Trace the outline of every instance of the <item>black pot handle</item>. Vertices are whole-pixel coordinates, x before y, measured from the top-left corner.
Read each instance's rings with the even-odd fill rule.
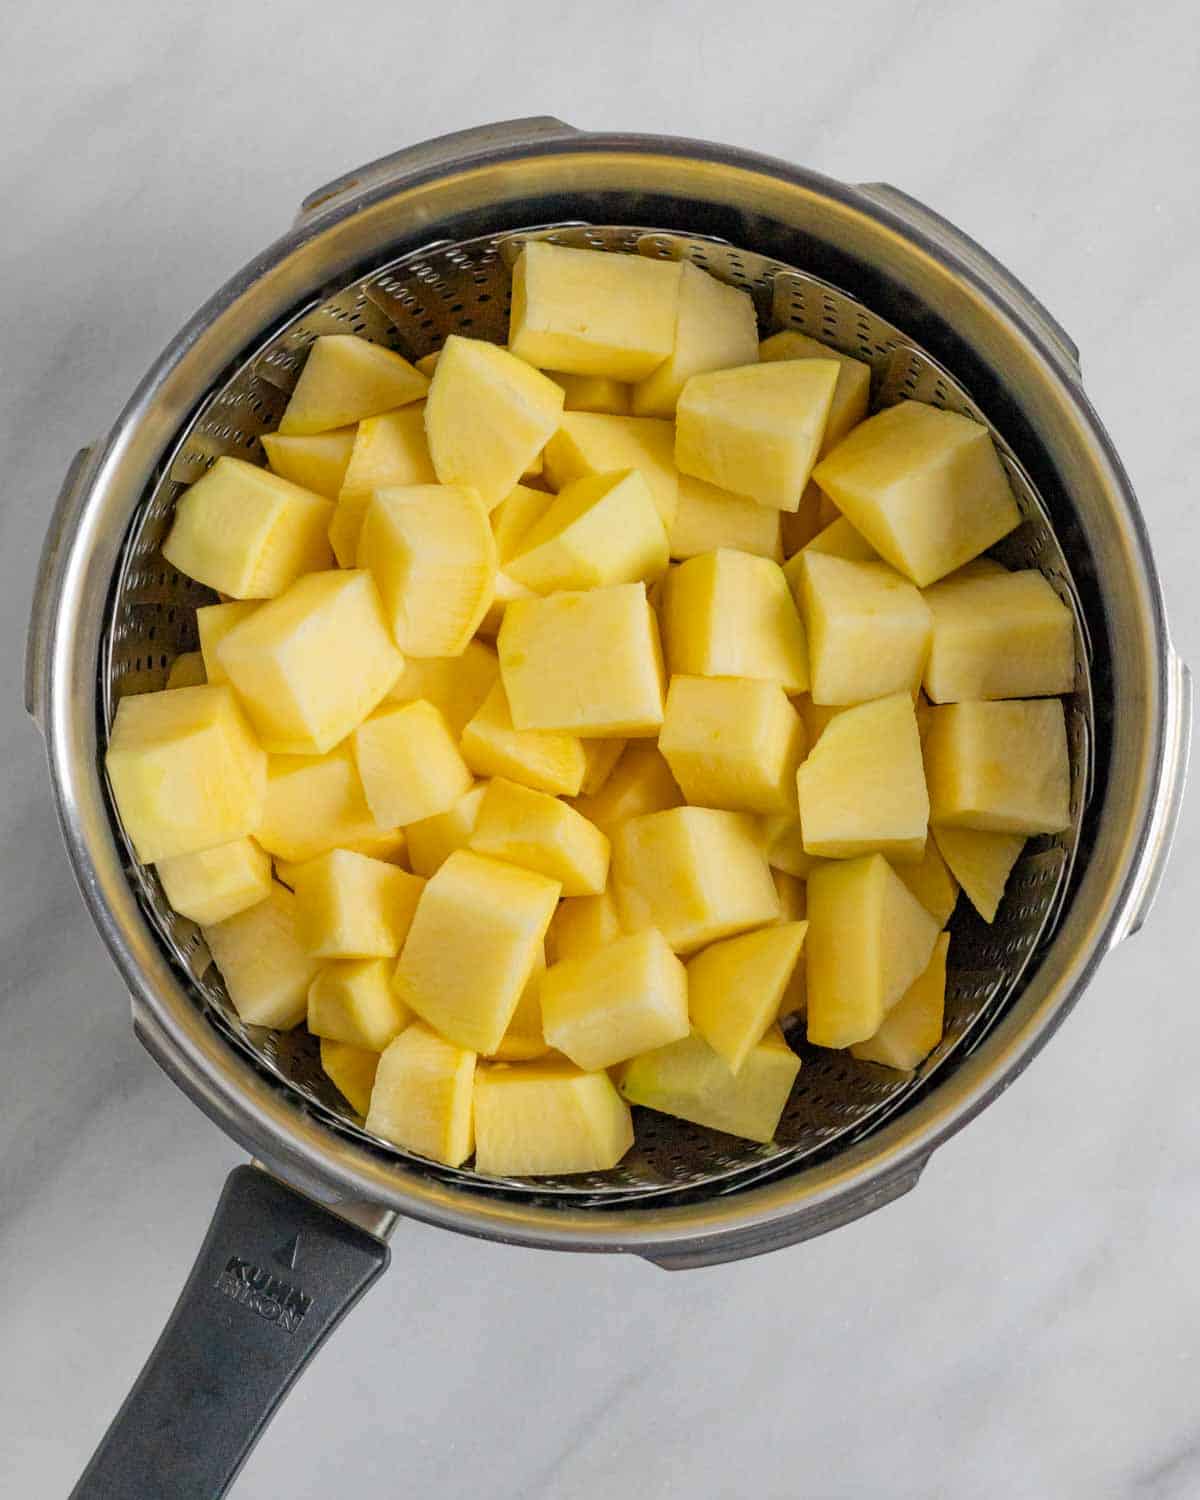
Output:
[[[230,1173],[200,1253],[160,1339],[72,1495],[72,1500],[215,1500],[225,1492],[293,1382],[336,1325],[389,1263],[389,1250],[383,1242],[257,1168],[243,1165]]]

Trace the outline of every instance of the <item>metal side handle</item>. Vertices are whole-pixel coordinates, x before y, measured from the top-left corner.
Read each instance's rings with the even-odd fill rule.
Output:
[[[94,447],[85,447],[76,454],[65,476],[52,512],[36,573],[26,644],[25,665],[25,703],[27,711],[44,732],[48,666],[48,653],[53,614],[53,602],[57,592],[55,580],[64,548],[74,534],[81,513]]]
[[[1076,377],[1081,376],[1080,355],[1077,345],[1040,300],[1005,267],[977,242],[944,217],[904,191],[886,183],[859,184],[859,190],[903,220],[906,225],[948,244],[971,268],[993,285],[999,283],[1010,298],[1018,305],[1026,320],[1033,324],[1042,339],[1058,352]]]
[[[311,1357],[388,1264],[389,1250],[378,1238],[310,1200],[260,1169],[243,1165],[229,1175],[207,1235],[169,1321],[134,1386],[72,1494],[72,1500],[215,1500],[226,1492],[267,1423]]]
[[[334,179],[306,196],[297,215],[296,224],[301,225],[349,197],[359,195],[396,176],[436,168],[452,161],[461,165],[465,158],[502,148],[513,148],[575,137],[580,131],[553,117],[535,116],[494,123],[451,133],[386,155]]]
[[[1114,930],[1113,945],[1139,931],[1149,915],[1162,882],[1180,819],[1189,760],[1193,710],[1192,673],[1174,649],[1169,645],[1165,699],[1164,756],[1161,789],[1150,825],[1143,855],[1124,917]]]

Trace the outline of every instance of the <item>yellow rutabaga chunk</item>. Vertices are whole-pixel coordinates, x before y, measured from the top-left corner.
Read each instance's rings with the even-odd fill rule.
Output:
[[[939,850],[934,838],[929,837],[920,863],[896,862],[894,867],[901,880],[943,927],[947,924],[956,904],[959,885]]]
[[[155,868],[174,911],[202,925],[218,923],[266,898],[271,888],[271,861],[266,852],[248,836],[212,848],[160,860]]]
[[[307,998],[307,1027],[313,1035],[380,1053],[412,1019],[412,1014],[396,997],[391,984],[392,964],[385,959],[375,958],[326,964],[312,981]]]
[[[649,488],[639,471],[633,469],[578,479],[566,485],[545,511],[520,538],[504,567],[509,576],[542,595],[560,590],[581,590],[639,581],[651,581],[665,572],[668,561],[667,537]]]
[[[681,264],[673,348],[665,361],[632,389],[632,410],[639,415],[673,418],[678,397],[689,378],[700,373],[750,364],[757,358],[757,320],[753,301],[747,292],[725,283],[686,261]]]
[[[358,1115],[366,1116],[379,1061],[379,1053],[343,1042],[322,1038],[320,1042],[320,1056],[322,1069]]]
[[[1073,689],[1075,677],[1074,622],[1072,614],[1040,572],[1029,570],[994,574],[954,574],[929,588],[924,595],[933,621],[932,645],[924,676],[925,690],[934,702],[1028,698],[1068,693]]]
[[[616,939],[607,946],[550,965],[539,985],[545,1041],[579,1066],[590,1071],[606,1068],[650,1049],[685,1037],[688,1032],[688,987],[685,969],[659,932],[653,929]]]
[[[234,627],[220,643],[216,655],[245,707],[263,747],[274,754],[320,755],[345,738],[383,698],[403,667],[403,659],[392,643],[378,594],[368,572],[329,571],[308,575]]]
[[[464,794],[444,813],[410,824],[407,830],[408,857],[412,868],[418,875],[431,876],[455,850],[466,847],[473,831],[487,783],[479,782]]]
[[[588,763],[582,741],[574,735],[552,731],[514,728],[503,682],[497,682],[479,709],[464,728],[460,741],[461,753],[468,766],[478,777],[502,776],[539,791],[575,796],[581,788]]]
[[[838,375],[820,448],[820,456],[824,456],[855,426],[867,416],[870,390],[870,365],[795,331],[786,330],[766,338],[759,347],[758,356],[762,362],[787,361],[805,359],[835,360],[838,365]]]
[[[937,939],[929,965],[887,1014],[875,1035],[866,1041],[853,1045],[850,1050],[856,1058],[881,1064],[902,1071],[912,1071],[937,1046],[943,1035],[947,956],[950,935],[942,932]]]
[[[307,950],[320,959],[395,957],[404,942],[425,882],[395,865],[342,849],[334,849],[292,868],[301,934]]]
[[[805,852],[801,825],[798,817],[790,814],[775,814],[760,819],[760,831],[764,851],[773,872],[783,872],[800,880],[806,880],[811,870],[823,861]]]
[[[736,1074],[774,1023],[799,960],[807,927],[804,921],[773,925],[710,945],[687,963],[688,1004],[693,1026]]]
[[[199,607],[196,611],[196,620],[207,683],[216,684],[228,681],[228,676],[219,659],[218,650],[221,643],[232,630],[260,607],[260,600],[235,601]]]
[[[487,511],[499,504],[522,478],[557,427],[564,407],[562,388],[510,352],[484,341],[451,334],[443,348],[429,390],[425,419],[429,449],[438,479],[443,486],[468,486],[477,491]]]
[[[985,551],[1020,522],[1020,515],[987,428],[960,415],[907,399],[865,420],[818,465],[813,477],[878,554],[922,588]]]
[[[316,434],[286,436],[278,433],[264,433],[261,439],[271,470],[283,478],[330,500],[336,501],[348,466],[356,435],[356,427],[350,426]]]
[[[800,1059],[791,1051],[778,1028],[774,1026],[752,1050],[736,1074],[695,1030],[683,1040],[638,1056],[622,1070],[618,1088],[629,1102],[750,1140],[768,1144],[773,1138],[800,1067]]]
[[[827,555],[855,562],[880,562],[878,554],[845,517],[839,517],[823,528],[800,548],[796,555],[784,569],[795,591],[797,587],[795,579],[796,570],[792,565],[801,553]]]
[[[222,456],[206,474],[189,487],[177,502],[173,524],[162,551],[167,561],[186,575],[236,599],[263,599],[279,595],[302,574],[330,567],[333,560],[326,534],[333,509],[329,501],[245,460]]]
[[[686,561],[671,570],[665,581],[663,609],[663,636],[668,669],[672,674],[745,677],[776,682],[789,694],[805,690],[809,680],[808,656],[803,626],[782,570],[769,559],[725,549]]]
[[[456,742],[468,721],[477,711],[499,678],[499,665],[495,651],[482,641],[471,640],[461,655],[444,658],[410,658],[386,697],[389,702],[406,703],[425,700],[440,711]]]
[[[350,743],[345,742],[324,756],[270,756],[261,818],[254,834],[259,843],[278,859],[294,863],[304,862],[330,849],[356,846],[381,834],[367,806]]]
[[[543,1036],[540,997],[540,982],[546,968],[545,952],[537,952],[534,968],[522,992],[501,1042],[494,1052],[487,1055],[494,1060],[508,1062],[522,1062],[544,1057],[550,1050]]]
[[[854,860],[828,862],[812,872],[807,883],[808,929],[806,940],[807,1001],[807,1036],[814,1045],[841,1049],[874,1036],[889,1011],[930,963],[939,929],[935,918],[918,902],[881,855],[870,855]]]
[[[424,699],[409,703],[384,705],[355,730],[353,738],[356,762],[371,813],[380,826],[407,825],[447,812],[472,786],[472,776],[440,711]]]
[[[743,366],[692,377],[683,388],[677,407],[675,459],[680,471],[783,511],[796,512],[818,455],[840,367],[834,360],[805,359]]]
[[[853,561],[804,549],[785,566],[803,619],[808,645],[812,700],[817,704],[853,704],[903,691],[916,692],[929,650],[932,627],[930,612],[918,589],[886,563]]]
[[[670,682],[659,746],[687,800],[694,805],[762,813],[786,812],[796,808],[796,770],[806,751],[804,723],[777,683],[747,679],[674,676]]]
[[[936,824],[996,833],[1032,834],[1058,832],[1070,826],[1070,769],[1063,707],[1058,698],[996,702],[965,702],[933,707],[925,749],[932,819]]]
[[[475,1085],[476,1170],[496,1176],[563,1175],[612,1169],[634,1143],[630,1111],[605,1072],[583,1072],[567,1062],[554,1060],[520,1066],[487,1066],[479,1068]]]
[[[342,485],[335,498],[337,503],[329,528],[329,538],[340,567],[354,567],[362,523],[373,492],[378,488],[415,485],[431,485],[437,482],[425,434],[424,401],[370,418],[360,423]]]
[[[394,984],[401,1000],[444,1036],[463,1046],[490,1055],[499,1046],[541,952],[544,936],[559,897],[560,884],[541,875],[464,850],[451,854],[426,884],[396,969]]]
[[[899,694],[845,710],[830,723],[797,773],[800,818],[806,853],[833,859],[853,858],[876,850],[900,861],[917,862],[923,857],[929,821],[929,801],[913,704],[908,694]]]
[[[687,475],[679,478],[678,505],[669,537],[669,550],[672,558],[683,560],[725,548],[756,554],[782,563],[781,512]]]
[[[983,920],[990,923],[994,920],[1010,874],[1025,844],[1025,836],[1018,834],[992,833],[963,828],[938,827],[932,830],[932,837],[950,870]]]
[[[546,370],[547,376],[563,387],[565,395],[564,410],[623,415],[630,412],[631,389],[629,385],[606,376],[570,374],[562,371]]]
[[[497,565],[495,542],[484,506],[475,490],[447,485],[413,486],[375,490],[368,506],[358,543],[358,565],[370,571],[378,587],[393,639],[400,650],[414,657],[448,657],[462,653],[492,601]]]
[[[710,942],[773,921],[779,914],[779,902],[762,847],[760,831],[754,819],[744,814],[694,807],[682,807],[632,818],[620,825],[613,835],[613,879],[622,925],[628,932],[658,927],[676,953],[691,953]]]
[[[549,961],[556,962],[578,956],[607,946],[622,934],[619,917],[611,889],[607,889],[599,894],[567,898],[560,902],[547,932],[546,945]]]
[[[536,366],[571,374],[607,376],[619,381],[641,380],[667,359],[674,345],[681,270],[679,263],[558,246],[541,240],[526,243],[514,266],[509,344],[514,354]]]
[[[554,502],[555,495],[519,483],[491,513],[490,520],[495,538],[499,563],[503,566],[518,551],[526,533],[545,513]]]
[[[304,949],[299,929],[296,897],[283,886],[273,882],[265,899],[223,921],[203,928],[204,939],[224,981],[230,998],[241,1020],[249,1025],[289,1030],[306,1017],[308,989],[321,964]]]
[[[594,796],[603,788],[629,742],[623,738],[612,739],[588,739],[583,741],[587,764],[581,790],[582,796]]]
[[[461,1165],[474,1150],[473,1093],[477,1053],[454,1044],[419,1022],[406,1026],[381,1054],[365,1125],[368,1132],[410,1151],[452,1167]]]
[[[205,685],[125,697],[118,704],[105,758],[105,767],[121,819],[140,860],[149,863],[226,844],[256,830],[262,812],[267,762],[230,687]]]
[[[680,478],[674,459],[674,423],[660,419],[580,412],[564,413],[561,424],[547,444],[545,452],[545,478],[556,491],[578,478],[633,468],[640,472],[649,486],[665,528],[669,531],[676,516]]]
[[[166,691],[177,688],[205,685],[207,681],[202,654],[198,651],[181,653],[172,661],[165,684]]]
[[[514,723],[519,729],[557,731],[590,738],[653,736],[662,724],[664,680],[657,621],[640,582],[581,592],[567,592],[531,600],[516,600],[509,605],[497,640],[502,680]]]
[[[611,852],[608,837],[567,804],[553,796],[498,777],[488,784],[468,845],[474,852],[530,869],[560,882],[564,896],[597,895],[605,889]]]
[[[574,807],[611,837],[615,828],[632,817],[680,806],[684,799],[667,763],[654,742],[636,740],[629,743],[599,792],[575,798]]]
[[[343,427],[424,397],[429,386],[427,378],[399,354],[354,335],[329,335],[316,338],[278,428],[284,436],[320,433]]]

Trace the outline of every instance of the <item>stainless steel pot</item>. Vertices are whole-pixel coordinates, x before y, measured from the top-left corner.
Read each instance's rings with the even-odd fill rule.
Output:
[[[1059,1025],[1109,948],[1141,927],[1161,877],[1182,794],[1190,721],[1189,676],[1170,645],[1159,587],[1137,504],[1115,452],[1083,393],[1076,346],[1015,278],[951,225],[892,187],[843,185],[751,153],[670,138],[586,134],[541,118],[468,131],[386,157],[311,194],[291,231],[257,257],[192,319],[153,367],[106,438],[78,456],[60,494],[40,567],[27,660],[27,706],[42,729],[64,838],[85,900],[129,987],[137,1036],[178,1085],[266,1168],[235,1172],[172,1322],[76,1493],[89,1496],[219,1495],[308,1356],[387,1261],[385,1241],[397,1214],[508,1243],[572,1250],[634,1252],[670,1269],[715,1263],[784,1246],[850,1221],[911,1189],[933,1150],[1008,1086]],[[1015,556],[1044,568],[1077,610],[1080,682],[1072,709],[1075,826],[1066,840],[1036,847],[993,933],[969,926],[953,1036],[925,1071],[904,1087],[816,1063],[812,1096],[789,1117],[790,1136],[767,1152],[714,1145],[706,1134],[663,1128],[625,1175],[581,1183],[500,1182],[435,1168],[375,1143],[325,1094],[301,1050],[238,1026],[202,961],[202,948],[131,856],[108,796],[100,762],[114,695],[161,682],[169,652],[182,648],[196,595],[156,555],[175,495],[219,451],[250,451],[281,408],[307,343],[318,331],[351,327],[421,354],[452,328],[502,329],[504,262],[516,236],[554,225],[565,239],[692,258],[753,292],[766,323],[798,325],[873,361],[877,400],[912,394],[970,411],[992,425],[1028,520]]]

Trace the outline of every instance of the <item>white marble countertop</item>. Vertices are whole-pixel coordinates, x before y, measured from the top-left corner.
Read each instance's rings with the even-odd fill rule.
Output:
[[[402,144],[492,118],[548,111],[578,124],[713,137],[793,159],[847,180],[892,180],[974,233],[1042,296],[1081,345],[1087,385],[1138,486],[1159,557],[1179,649],[1200,663],[1196,266],[1200,232],[1200,55],[1188,0],[1144,8],[1066,0],[1012,7],[863,0],[852,11],[749,2],[720,10],[671,0],[570,7],[547,0],[414,7],[130,0],[120,7],[68,2],[6,14],[0,64],[1,310],[0,721],[0,1494],[38,1499],[65,1495],[158,1334],[238,1151],[167,1082],[132,1038],[123,990],[76,895],[50,808],[40,744],[20,705],[20,656],[34,562],[56,485],[76,447],[106,426],[151,359],[202,299],[287,222],[303,193],[344,169]],[[318,1500],[337,1493],[466,1497],[738,1497],[885,1500],[1186,1500],[1200,1493],[1200,1162],[1195,975],[1200,836],[1194,797],[1152,922],[1113,956],[1059,1037],[1013,1089],[937,1155],[914,1195],[828,1238],[732,1267],[671,1277],[631,1258],[577,1258],[495,1248],[411,1224],[394,1237],[392,1268],[303,1379],[246,1468],[237,1495]]]

